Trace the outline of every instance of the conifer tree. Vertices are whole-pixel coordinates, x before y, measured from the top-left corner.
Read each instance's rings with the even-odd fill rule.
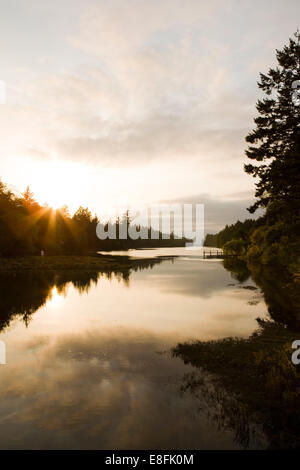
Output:
[[[299,212],[300,196],[300,32],[296,31],[294,39],[289,39],[289,44],[282,49],[276,51],[278,65],[274,68],[269,69],[267,74],[260,74],[259,88],[265,93],[265,97],[257,102],[256,108],[259,114],[254,120],[256,128],[246,137],[246,141],[250,144],[246,153],[248,158],[254,160],[259,163],[245,165],[245,171],[258,179],[255,192],[256,202],[248,209],[252,214],[259,207],[282,213],[295,210]]]

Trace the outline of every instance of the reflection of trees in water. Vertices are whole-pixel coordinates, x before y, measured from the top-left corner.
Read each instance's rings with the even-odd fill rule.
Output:
[[[243,261],[235,259],[223,259],[224,268],[231,272],[233,278],[243,284],[250,276],[261,289],[272,321],[263,321],[258,319],[259,329],[248,339],[227,338],[215,341],[180,344],[173,350],[174,355],[179,357],[199,370],[184,377],[182,389],[197,395],[201,410],[205,409],[209,417],[223,430],[233,430],[238,444],[243,448],[267,446],[271,448],[297,448],[300,444],[299,432],[300,426],[300,370],[291,361],[293,350],[291,346],[293,341],[300,338],[300,289],[295,280],[282,271],[259,266],[248,266]]]
[[[294,339],[300,337],[300,333],[292,332],[285,327],[270,321],[266,322],[259,319],[259,329],[247,339],[228,338],[221,340],[214,341],[179,344],[174,348],[173,353],[176,357],[180,357],[183,361],[196,367],[195,373],[186,375],[183,380],[182,389],[193,393],[199,400],[201,410],[205,406],[209,419],[217,423],[220,429],[234,431],[238,444],[244,448],[258,448],[262,446],[272,448],[298,448],[300,444],[299,430],[300,426],[300,371],[291,361],[293,350],[291,346]]]
[[[292,329],[300,329],[300,285],[286,272],[277,268],[264,267],[260,265],[246,265],[246,263],[240,260],[224,259],[224,268],[231,272],[233,277],[241,282],[247,279],[247,272],[249,277],[251,275],[256,284],[260,287],[264,295],[265,301],[268,307],[268,311],[272,319],[280,324],[283,324]]]
[[[26,325],[28,325],[31,317],[34,312],[46,304],[47,300],[51,299],[53,287],[57,289],[58,294],[66,294],[67,290],[68,284],[72,283],[74,287],[78,290],[80,294],[88,293],[92,286],[97,284],[101,279],[116,280],[129,287],[130,273],[145,269],[153,268],[154,265],[162,262],[162,259],[146,259],[130,260],[124,258],[120,260],[118,269],[108,270],[102,272],[94,271],[90,272],[82,271],[62,271],[56,272],[48,271],[40,272],[29,271],[25,273],[11,274],[0,275],[0,296],[1,300],[0,309],[0,331],[9,325],[11,320],[17,316],[21,316]]]
[[[214,423],[217,427],[219,431],[233,431],[234,435],[234,442],[244,449],[265,447],[265,438],[260,426],[252,420],[246,405],[237,399],[235,395],[229,393],[226,389],[215,382],[213,377],[208,373],[203,370],[200,372],[196,371],[184,375],[180,390],[184,393],[189,392],[197,399],[199,413],[203,413],[209,421]]]
[[[224,268],[228,271],[230,272],[232,277],[239,282],[244,282],[248,280],[250,276],[250,272],[245,262],[236,258],[224,258],[223,263]]]
[[[268,307],[269,313],[272,319],[281,324],[287,325],[291,329],[300,329],[300,287],[291,276],[281,270],[271,269],[270,268],[260,269],[254,266],[251,266],[251,273],[254,280],[261,288],[264,294],[265,301]]]

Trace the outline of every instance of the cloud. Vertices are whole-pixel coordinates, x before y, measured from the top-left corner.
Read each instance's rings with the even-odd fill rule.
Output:
[[[118,0],[88,5],[82,17],[78,31],[68,38],[71,45],[84,51],[87,55],[87,62],[75,71],[53,74],[26,84],[23,97],[25,102],[9,111],[11,116],[9,129],[15,128],[18,136],[17,143],[13,132],[7,132],[8,125],[4,122],[3,131],[13,141],[11,151],[46,157],[55,151],[60,158],[88,162],[92,164],[119,165],[139,165],[154,159],[196,158],[203,161],[211,157],[215,161],[221,146],[229,159],[240,149],[247,121],[249,103],[246,98],[231,88],[231,78],[226,66],[229,49],[223,44],[208,40],[199,27],[214,12],[218,2],[212,1],[208,5],[190,0],[183,10],[181,1],[149,2],[134,0],[125,6]],[[240,122],[245,123],[240,130]]]
[[[224,197],[214,197],[208,194],[200,194],[180,199],[180,204],[204,204],[205,222],[205,233],[215,233],[224,228],[226,224],[230,224],[234,223],[238,220],[242,221],[248,218],[255,218],[261,215],[260,211],[256,211],[255,215],[251,214],[247,211],[247,207],[253,204],[254,200],[254,195],[252,191],[247,191],[232,193],[228,193],[224,190],[225,194]],[[166,203],[174,203],[179,201],[173,200],[171,201],[162,201]]]
[[[292,1],[288,10],[277,2],[254,3],[213,0],[209,2],[170,0],[109,0],[97,0],[77,3],[69,16],[70,1],[63,1],[57,37],[52,40],[53,30],[56,26],[56,8],[47,5],[47,21],[42,36],[45,40],[39,49],[35,40],[34,62],[30,55],[31,43],[24,33],[24,51],[27,45],[28,53],[19,65],[24,72],[17,72],[16,63],[10,63],[16,83],[8,87],[8,104],[0,106],[0,154],[7,167],[16,167],[16,160],[26,157],[35,161],[58,159],[69,162],[80,162],[97,172],[106,167],[126,172],[130,168],[135,175],[135,184],[144,187],[144,168],[152,167],[152,176],[165,172],[173,175],[173,190],[171,180],[167,182],[173,194],[166,195],[166,188],[158,188],[161,197],[173,197],[174,187],[182,186],[179,194],[189,191],[198,192],[195,174],[199,175],[202,192],[211,191],[211,195],[228,192],[227,187],[232,184],[237,191],[252,183],[243,176],[243,157],[246,146],[244,139],[253,126],[252,117],[256,114],[255,105],[258,95],[257,84],[258,72],[266,70],[274,62],[275,46],[281,47],[296,28],[295,22],[300,3]],[[31,0],[28,7],[33,9],[37,23],[38,15],[45,11]],[[54,55],[52,46],[55,42],[57,50]],[[182,165],[187,165],[182,175]],[[130,188],[123,188],[127,194]],[[179,177],[185,180],[178,183]]]
[[[90,2],[86,11],[81,17],[79,33],[69,37],[70,42],[85,51],[101,57],[109,56],[113,60],[118,57],[132,55],[132,50],[141,49],[148,41],[154,40],[153,35],[158,32],[161,34],[189,28],[195,26],[200,21],[204,21],[214,12],[219,2],[214,0],[208,3],[187,0],[183,9],[181,0],[154,0],[150,2],[146,0],[130,0],[125,4],[120,0],[113,0],[109,2]]]

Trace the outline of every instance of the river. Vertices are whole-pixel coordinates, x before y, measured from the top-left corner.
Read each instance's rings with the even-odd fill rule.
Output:
[[[211,340],[229,336],[248,337],[257,327],[256,318],[265,316],[267,310],[260,290],[248,275],[235,274],[223,268],[222,259],[203,259],[202,250],[187,250],[183,248],[130,251],[130,257],[152,259],[152,263],[146,264],[124,276],[119,273],[105,274],[86,279],[60,280],[55,277],[50,280],[16,278],[6,287],[2,284],[1,308],[2,328],[0,336],[6,347],[6,365],[0,365],[0,449],[237,449],[239,445],[232,430],[223,431],[210,417],[214,410],[206,409],[210,406],[182,390],[183,379],[193,368],[171,354],[170,349],[180,342],[192,340]],[[263,439],[254,441],[249,445],[256,448],[264,447]]]

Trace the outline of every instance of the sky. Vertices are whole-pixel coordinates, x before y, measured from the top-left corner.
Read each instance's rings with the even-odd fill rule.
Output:
[[[124,208],[169,201],[204,203],[206,231],[214,232],[227,224],[249,216],[246,210],[254,198],[254,179],[243,172],[246,145],[245,137],[252,128],[256,101],[261,95],[257,85],[260,72],[265,72],[276,63],[275,50],[282,48],[300,25],[300,4],[298,0],[279,1],[275,0],[93,0],[0,0],[0,81],[5,83],[6,101],[0,103],[0,178],[19,194],[29,185],[38,201],[56,207],[67,204],[72,214],[80,205],[87,206],[101,217]]]

